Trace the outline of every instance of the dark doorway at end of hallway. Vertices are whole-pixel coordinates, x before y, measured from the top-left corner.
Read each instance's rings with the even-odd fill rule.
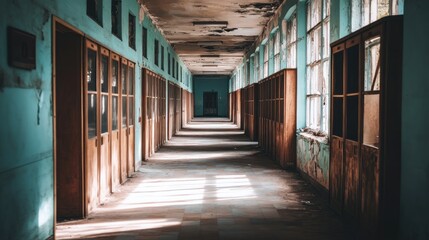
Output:
[[[217,117],[218,115],[218,100],[217,102],[218,97],[218,93],[216,92],[204,92],[203,95],[203,115],[207,117]]]

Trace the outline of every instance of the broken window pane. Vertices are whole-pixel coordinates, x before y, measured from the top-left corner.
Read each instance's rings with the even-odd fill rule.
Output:
[[[369,95],[364,95],[364,110],[363,133],[363,144],[374,147],[378,148],[379,144],[379,94],[371,94]]]
[[[365,63],[364,69],[365,67],[364,76],[364,91],[380,91],[380,37],[376,37],[365,41],[365,60],[364,65]]]

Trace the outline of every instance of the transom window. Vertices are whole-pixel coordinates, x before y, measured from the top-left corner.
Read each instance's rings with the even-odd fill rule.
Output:
[[[351,9],[351,30],[354,31],[358,30],[358,29],[383,17],[390,15],[395,15],[399,14],[398,5],[398,0],[352,0],[351,3],[352,4]]]

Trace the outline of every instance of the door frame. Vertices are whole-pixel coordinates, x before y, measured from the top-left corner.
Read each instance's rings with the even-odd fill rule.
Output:
[[[82,39],[82,44],[84,44],[84,40],[85,36],[84,33],[65,21],[54,15],[52,17],[52,44],[51,48],[52,68],[52,83],[51,87],[52,95],[52,108],[53,130],[53,177],[54,209],[54,218],[53,216],[54,226],[57,225],[57,136],[57,125],[56,118],[57,114],[56,81],[56,46],[57,41],[56,34],[57,26],[60,25],[67,28],[78,35],[80,35]],[[81,153],[82,165],[82,187],[83,191],[82,196],[83,215],[86,216],[87,214],[87,210],[85,206],[84,201],[86,198],[84,169],[85,169],[85,152],[84,148],[83,139],[82,140],[82,149]],[[81,83],[83,78],[83,65],[81,71]],[[84,119],[82,114],[81,124],[83,124]],[[54,227],[53,232],[55,237],[56,228]],[[81,93],[83,90],[83,85],[81,85]],[[82,53],[82,64],[83,62],[83,51]]]

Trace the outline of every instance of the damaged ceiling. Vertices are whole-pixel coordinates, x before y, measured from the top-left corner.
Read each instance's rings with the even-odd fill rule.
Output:
[[[273,15],[283,0],[261,0],[257,2],[245,0],[219,0],[215,1],[211,0],[139,0],[149,12],[154,22],[160,29],[193,74],[231,74],[235,67],[241,63],[242,58],[247,50],[262,32],[264,27]]]

